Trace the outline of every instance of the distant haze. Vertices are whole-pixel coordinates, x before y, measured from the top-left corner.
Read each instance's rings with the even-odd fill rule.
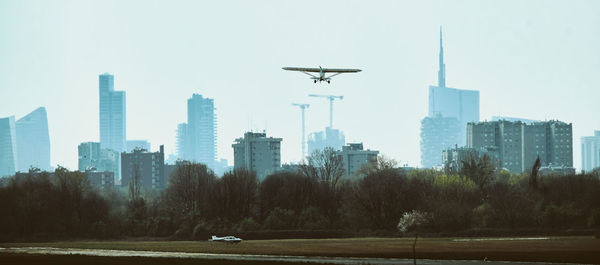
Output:
[[[502,116],[539,120],[556,119],[574,124],[574,167],[581,167],[580,137],[600,128],[599,108],[600,88],[600,1],[263,1],[6,1],[0,1],[0,117],[15,115],[16,120],[43,105],[48,113],[53,167],[58,164],[77,169],[77,145],[83,141],[99,141],[98,75],[107,71],[115,75],[115,90],[124,90],[127,94],[127,138],[150,140],[154,151],[163,143],[167,154],[175,152],[175,132],[177,124],[186,121],[186,101],[194,92],[215,100],[218,123],[218,156],[233,162],[232,142],[249,129],[266,130],[268,135],[282,138],[282,162],[297,162],[301,155],[301,111],[290,103],[310,103],[306,118],[308,132],[322,130],[328,123],[328,103],[325,99],[309,98],[308,94],[343,94],[344,100],[334,102],[333,126],[344,131],[347,142],[363,142],[365,147],[413,166],[419,163],[419,121],[427,115],[427,89],[437,83],[439,27],[443,26],[447,87],[480,90],[481,120]],[[362,73],[337,75],[330,83],[313,84],[306,74],[282,71],[283,66],[361,68]]]

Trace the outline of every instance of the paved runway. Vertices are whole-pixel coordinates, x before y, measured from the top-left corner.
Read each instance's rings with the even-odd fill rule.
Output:
[[[310,262],[324,264],[379,264],[383,265],[392,264],[413,264],[413,259],[375,258],[333,257],[290,256],[274,255],[225,254],[201,253],[173,252],[143,251],[119,250],[89,249],[63,248],[35,247],[22,247],[20,248],[0,248],[0,253],[44,254],[49,255],[78,255],[116,257],[154,257],[177,258],[204,259],[238,260],[259,261]],[[457,260],[439,260],[419,259],[416,264],[425,265],[449,265],[468,264],[505,265],[528,264],[549,264],[547,263],[525,262],[489,261]]]

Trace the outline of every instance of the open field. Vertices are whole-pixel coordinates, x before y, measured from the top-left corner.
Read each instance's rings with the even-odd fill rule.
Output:
[[[231,254],[258,254],[304,256],[359,257],[402,258],[412,258],[412,248],[413,238],[350,238],[348,239],[300,239],[278,240],[248,240],[236,245],[202,241],[82,241],[36,243],[1,243],[0,247],[44,247],[65,248],[131,250]],[[505,238],[488,238],[480,240],[457,238],[419,238],[416,249],[418,259],[439,259],[482,260],[486,258],[490,260],[588,263],[595,263],[600,264],[600,240],[592,237],[550,237],[546,238],[511,239]]]

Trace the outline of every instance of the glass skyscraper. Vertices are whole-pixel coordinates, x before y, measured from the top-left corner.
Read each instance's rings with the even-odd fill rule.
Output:
[[[16,133],[14,116],[4,118],[0,118],[0,177],[12,175],[14,174],[17,167]]]
[[[18,164],[17,170],[21,172],[27,172],[32,166],[46,171],[51,171],[50,140],[48,126],[47,113],[45,107],[40,107],[17,121],[16,124],[16,136]]]
[[[421,133],[421,165],[424,167],[429,167],[441,165],[442,150],[454,146],[464,146],[466,143],[466,132],[467,122],[479,122],[479,91],[473,90],[467,90],[452,88],[446,86],[445,72],[444,53],[442,42],[442,33],[440,27],[440,48],[439,57],[438,86],[429,86],[428,111],[428,117],[422,120]]]
[[[206,164],[209,168],[214,169],[217,153],[216,115],[215,113],[214,100],[209,98],[205,98],[198,94],[193,94],[191,98],[187,100],[187,115],[188,123],[179,124],[177,130],[177,149],[179,158],[195,162]]]
[[[100,109],[99,113],[100,129],[100,140],[101,148],[111,149],[118,152],[122,152],[126,150],[126,100],[125,91],[114,91],[114,77],[112,74],[104,73],[99,76],[99,105]]]

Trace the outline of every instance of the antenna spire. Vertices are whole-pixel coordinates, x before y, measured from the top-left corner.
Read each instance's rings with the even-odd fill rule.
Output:
[[[438,81],[438,87],[446,87],[445,80],[445,67],[444,60],[443,56],[444,56],[443,52],[442,37],[442,28],[440,25],[440,45],[439,62]]]

